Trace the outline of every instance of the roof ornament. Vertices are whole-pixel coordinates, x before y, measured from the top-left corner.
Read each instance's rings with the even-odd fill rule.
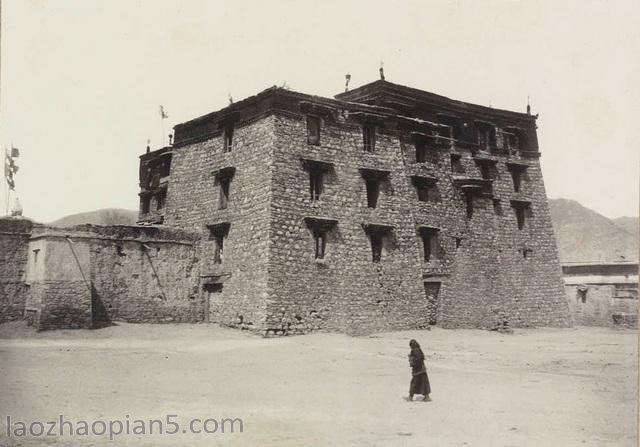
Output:
[[[384,81],[385,80],[384,69],[384,64],[382,60],[380,63],[379,74],[380,72],[380,79]]]
[[[234,102],[232,97],[230,93],[228,93],[228,98],[230,106],[232,103],[233,105],[233,101]]]
[[[349,88],[349,84],[351,77],[351,75],[347,73],[345,76],[346,81],[345,82],[345,92],[348,92]]]
[[[528,94],[527,98],[527,102],[526,111],[527,115],[531,115],[531,112],[530,99]]]
[[[150,153],[150,139],[147,139],[146,153]]]

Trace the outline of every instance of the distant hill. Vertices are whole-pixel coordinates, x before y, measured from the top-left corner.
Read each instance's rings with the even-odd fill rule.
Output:
[[[65,227],[84,224],[105,225],[132,225],[136,223],[138,216],[138,211],[113,208],[104,209],[75,214],[63,217],[50,223],[50,225],[60,227]]]
[[[625,217],[627,216],[618,218],[612,220],[615,224],[624,229],[628,232],[632,234],[637,236],[639,231],[639,217]]]
[[[638,260],[638,238],[637,229],[633,231],[634,227],[637,228],[638,218],[622,218],[614,220],[609,219],[575,201],[566,199],[551,199],[550,204],[550,210],[561,262],[574,261],[616,261],[624,259],[631,260]]]

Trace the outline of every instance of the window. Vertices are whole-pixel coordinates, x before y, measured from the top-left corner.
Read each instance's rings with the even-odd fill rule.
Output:
[[[225,177],[220,179],[220,192],[219,205],[219,209],[226,209],[228,205],[230,188],[231,179],[229,177]]]
[[[316,260],[321,260],[325,258],[328,235],[332,228],[337,224],[337,220],[317,217],[306,217],[305,220],[307,226],[311,231],[313,237],[315,254],[314,255]]]
[[[208,226],[209,232],[209,240],[213,242],[213,264],[220,264],[223,262],[224,242],[226,237],[227,237],[230,224],[225,222],[225,223],[214,224]]]
[[[460,154],[452,154],[450,155],[451,165],[451,172],[461,174],[459,173],[464,173],[464,168],[461,161],[462,157]]]
[[[226,167],[214,172],[215,177],[215,181],[219,188],[219,194],[218,209],[225,209],[228,207],[230,198],[230,188],[233,177],[235,173],[235,167]]]
[[[372,233],[370,236],[371,247],[372,253],[372,262],[379,263],[381,259],[382,254],[383,242],[383,238],[382,234],[378,233]]]
[[[435,259],[439,259],[439,248],[438,237],[439,229],[435,228],[423,227],[419,227],[419,233],[423,244],[423,248],[424,260],[428,262]]]
[[[367,196],[367,206],[370,208],[376,208],[380,190],[380,180],[372,178],[367,178],[369,179],[365,179],[366,184]]]
[[[496,147],[496,135],[495,128],[492,124],[483,122],[476,122],[476,141],[481,151],[487,151],[491,149]]]
[[[495,165],[496,161],[488,159],[475,159],[476,163],[478,166],[482,179],[487,180],[494,180],[496,172]]]
[[[158,193],[156,196],[156,200],[157,210],[161,210],[165,207],[167,194],[167,190],[166,188],[162,188]]]
[[[514,192],[520,192],[521,190],[522,180],[528,166],[525,165],[512,163],[508,163],[507,166],[510,172],[512,178],[513,184]]]
[[[147,214],[150,212],[150,208],[151,196],[147,194],[145,194],[145,195],[141,197],[141,206],[142,212],[143,214]]]
[[[424,202],[438,202],[439,200],[438,191],[436,187],[437,179],[429,177],[413,176],[412,181],[416,190],[419,201]]]
[[[524,248],[522,251],[522,254],[524,259],[528,259],[532,253],[533,251],[533,250],[528,248]]]
[[[40,252],[40,249],[34,249],[33,252],[34,265],[37,264],[39,252]]]
[[[474,210],[473,195],[470,193],[466,193],[465,196],[466,211],[466,215],[467,219],[471,219],[473,216]]]
[[[363,128],[363,146],[365,151],[370,153],[374,152],[375,148],[376,132],[376,127],[372,125],[365,125]]]
[[[223,148],[224,152],[229,152],[232,150],[233,144],[234,128],[233,124],[228,124],[224,127],[223,136],[223,143],[224,147]]]
[[[519,230],[524,229],[525,225],[526,218],[530,210],[530,206],[529,202],[522,201],[516,200],[511,201],[516,216],[517,224]]]
[[[461,247],[462,242],[462,238],[458,237],[456,237],[455,240],[455,248],[458,249]]]
[[[367,197],[367,207],[376,209],[380,193],[381,183],[386,179],[390,172],[388,171],[369,169],[360,169],[360,172],[365,181]]]
[[[309,172],[309,186],[310,200],[313,202],[318,201],[324,189],[324,180],[325,172],[329,171],[332,167],[331,163],[315,160],[304,159],[302,160],[304,168]]]
[[[582,303],[586,303],[587,299],[587,297],[588,287],[584,286],[580,287],[578,287],[577,292],[577,300],[581,302]]]
[[[320,144],[320,118],[312,115],[307,115],[307,140],[309,144],[318,145]]]
[[[327,236],[326,231],[322,231],[321,229],[315,229],[313,234],[314,238],[315,246],[315,259],[324,259],[325,255],[326,245],[326,238]]]
[[[427,149],[426,144],[424,141],[420,141],[415,143],[415,152],[416,162],[419,163],[425,163],[427,160]]]
[[[502,206],[501,201],[500,199],[493,199],[493,202],[494,214],[500,216],[503,214]]]
[[[323,174],[322,170],[317,169],[309,170],[310,184],[310,197],[311,201],[318,201],[323,190]]]
[[[389,235],[393,228],[392,226],[381,224],[363,224],[363,227],[370,240],[372,260],[373,263],[379,263],[382,258],[385,237]]]

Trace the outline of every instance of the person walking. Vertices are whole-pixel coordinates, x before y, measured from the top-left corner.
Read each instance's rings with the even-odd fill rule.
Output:
[[[422,401],[431,401],[430,396],[431,390],[425,364],[424,362],[425,358],[424,354],[416,340],[412,339],[409,344],[411,350],[408,356],[409,360],[409,364],[412,370],[412,378],[410,383],[410,387],[408,401],[413,401],[413,396],[416,394],[424,396]]]

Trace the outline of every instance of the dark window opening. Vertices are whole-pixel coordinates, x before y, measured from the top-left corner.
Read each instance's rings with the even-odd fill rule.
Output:
[[[224,152],[229,152],[232,150],[233,144],[234,129],[233,125],[227,125],[224,129],[223,134],[224,148]]]
[[[376,136],[376,127],[372,125],[365,125],[363,128],[363,144],[365,152],[374,152],[375,148]]]
[[[151,196],[150,195],[146,195],[141,198],[141,203],[142,213],[147,215],[150,211]]]
[[[209,232],[209,240],[213,242],[213,264],[221,264],[223,260],[224,242],[229,230],[229,225],[230,224],[226,223],[219,224],[208,226]]]
[[[375,233],[370,234],[371,247],[372,253],[372,262],[379,263],[381,259],[382,254],[383,240],[383,235],[377,232],[373,232]]]
[[[526,171],[526,166],[522,165],[508,165],[508,168],[512,177],[514,192],[520,192],[524,175]]]
[[[480,150],[487,151],[491,149],[496,147],[496,135],[495,128],[493,125],[486,123],[476,123],[476,140]]]
[[[525,202],[517,201],[512,201],[512,206],[514,210],[516,217],[518,228],[520,230],[524,229],[525,225],[526,218],[527,218],[530,211],[529,203]]]
[[[526,249],[526,248],[522,250],[522,254],[524,259],[530,258],[529,257],[532,252],[532,249]]]
[[[166,203],[167,192],[166,188],[164,188],[160,190],[156,196],[156,200],[157,210],[160,210],[164,208]]]
[[[413,176],[412,181],[417,193],[418,201],[423,202],[438,202],[440,199],[436,185],[437,179],[433,178],[417,176]]]
[[[365,181],[366,185],[367,197],[367,204],[369,208],[376,208],[379,196],[380,190],[380,180],[373,178],[366,178]]]
[[[465,194],[466,210],[466,217],[470,220],[473,216],[474,210],[473,195],[471,194]]]
[[[315,168],[309,170],[310,188],[310,197],[311,201],[315,201],[319,200],[320,196],[323,191],[323,179],[324,175],[322,170]]]
[[[495,215],[497,215],[501,216],[503,213],[501,201],[500,199],[493,199],[493,206]]]
[[[312,115],[307,115],[307,140],[309,144],[318,145],[320,144],[320,118]]]
[[[454,173],[464,173],[464,168],[462,164],[462,156],[459,154],[452,154],[450,155],[451,163],[451,172]]]
[[[577,291],[577,296],[581,303],[586,303],[587,299],[587,295],[588,289],[586,288],[578,288]]]
[[[462,239],[460,238],[455,238],[455,245],[456,249],[459,249],[460,248],[462,243]]]
[[[326,240],[327,236],[327,232],[319,229],[315,229],[313,234],[314,238],[315,246],[315,259],[324,259],[325,255],[326,247]]]
[[[228,207],[229,199],[230,188],[231,178],[227,176],[219,178],[220,193],[219,204],[219,209],[225,209]]]
[[[480,162],[481,161],[477,161],[477,164],[479,168],[482,179],[487,180],[493,180],[495,177],[495,167],[493,163],[484,161]]]
[[[439,259],[439,251],[438,234],[438,230],[433,228],[420,228],[420,234],[423,245],[424,260],[428,262],[435,259]]]
[[[36,249],[32,250],[34,255],[33,257],[34,261],[34,264],[37,264],[38,258],[39,253],[40,249]]]
[[[416,162],[419,163],[425,163],[427,160],[427,149],[426,144],[424,141],[420,141],[415,143],[415,152]]]

